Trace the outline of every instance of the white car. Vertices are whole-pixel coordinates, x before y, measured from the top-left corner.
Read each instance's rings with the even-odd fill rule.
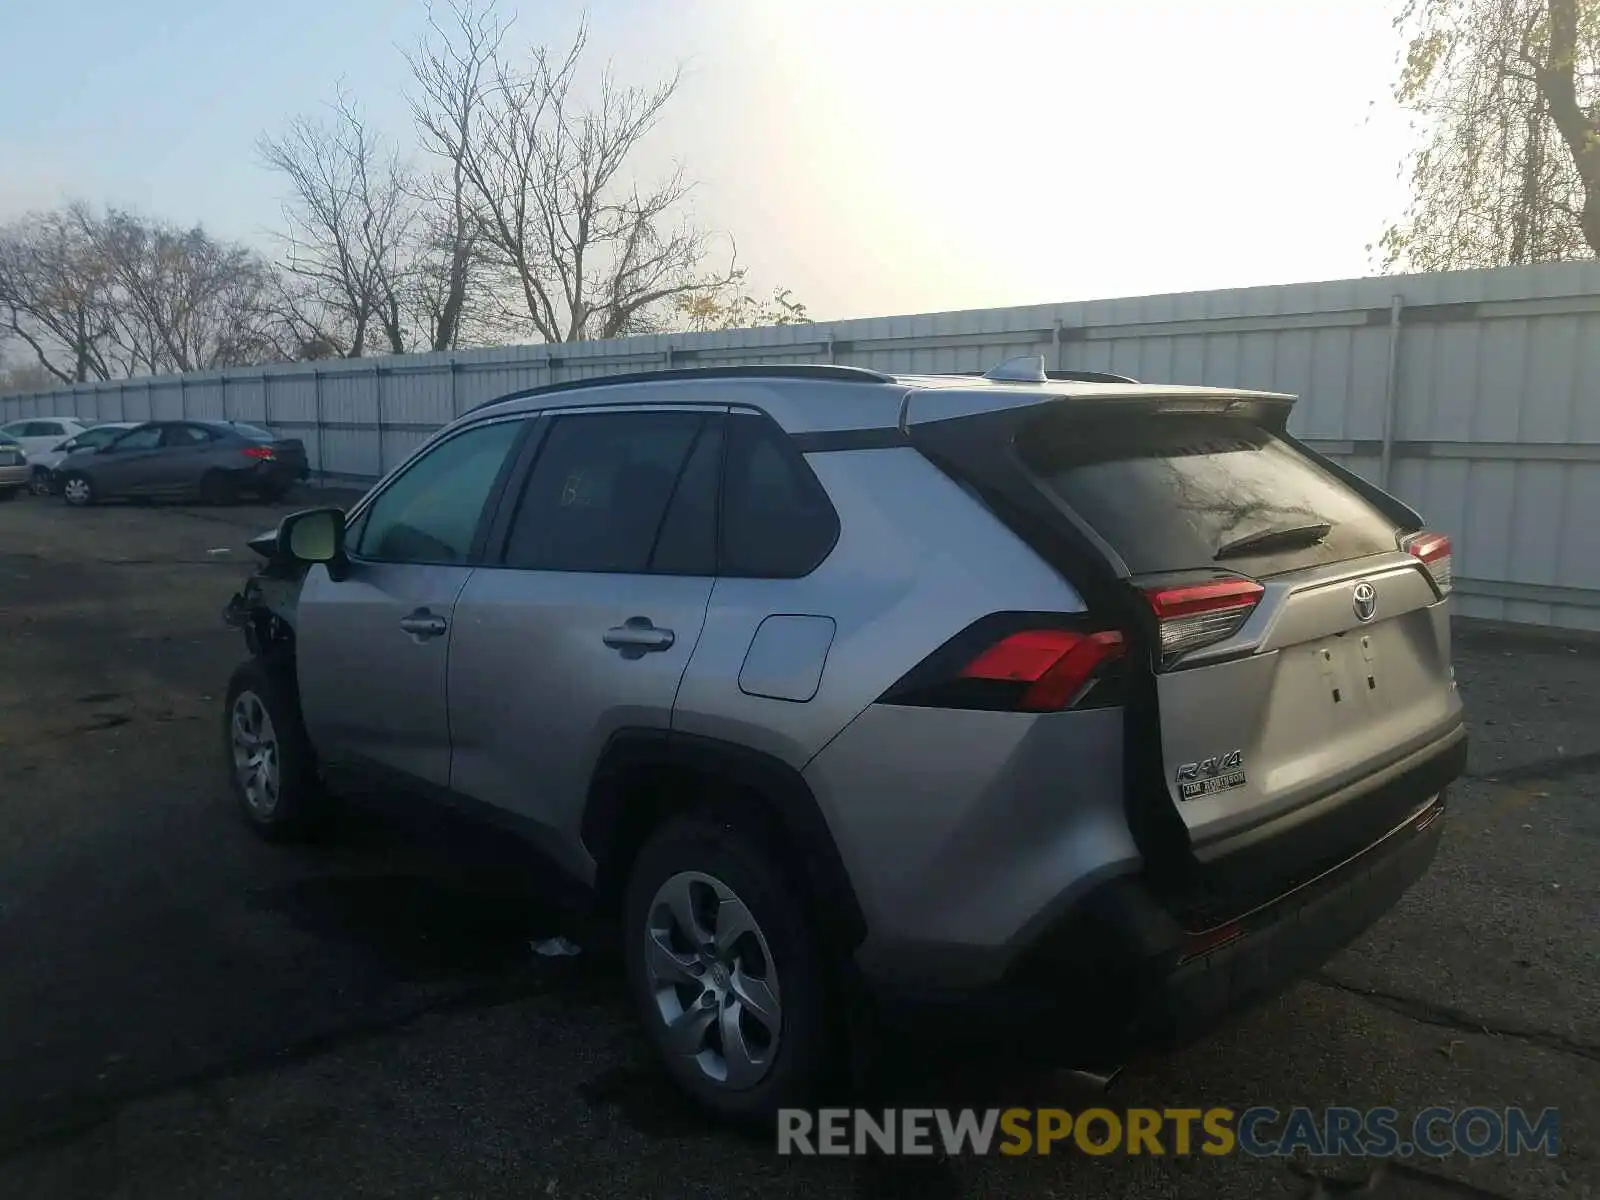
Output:
[[[89,426],[75,417],[53,416],[22,418],[0,426],[0,433],[21,445],[31,464],[41,456],[52,450],[65,439],[73,437],[85,431]]]
[[[53,478],[56,467],[70,454],[76,451],[89,448],[99,449],[122,434],[138,426],[143,422],[116,421],[95,424],[64,440],[53,441],[48,449],[27,455],[32,468],[31,489],[37,495],[47,495],[54,490]]]

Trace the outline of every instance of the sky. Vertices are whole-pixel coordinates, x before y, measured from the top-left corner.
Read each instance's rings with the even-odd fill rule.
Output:
[[[587,10],[591,66],[642,85],[684,67],[683,85],[633,165],[646,180],[682,163],[695,181],[693,217],[733,242],[755,285],[789,287],[817,319],[949,310],[1353,277],[1374,271],[1369,245],[1406,203],[1397,167],[1416,136],[1388,98],[1400,40],[1385,0],[815,0],[783,6],[766,0],[501,0],[516,43],[565,43]],[[0,14],[0,113],[0,220],[76,198],[124,205],[269,247],[284,196],[281,182],[262,167],[253,144],[297,113],[318,111],[341,82],[380,129],[410,145],[404,51],[426,23],[424,0],[79,0],[69,5],[8,4]]]

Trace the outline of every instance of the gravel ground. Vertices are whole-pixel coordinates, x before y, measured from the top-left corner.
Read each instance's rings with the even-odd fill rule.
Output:
[[[274,522],[283,508],[107,507],[84,511],[34,499],[0,506],[0,1197],[260,1197],[901,1196],[1293,1197],[1326,1194],[1369,1173],[1360,1162],[1298,1164],[1232,1159],[793,1160],[695,1119],[649,1065],[606,961],[538,959],[528,941],[565,930],[503,848],[414,823],[355,819],[319,848],[287,851],[258,843],[227,810],[219,764],[220,693],[244,648],[218,615],[251,561],[243,539]],[[1315,977],[1189,1052],[1132,1066],[1104,1100],[1114,1106],[1195,1104],[1559,1106],[1563,1113],[1560,1157],[1397,1162],[1370,1194],[1418,1197],[1600,1195],[1600,920],[1600,652],[1592,646],[1464,633],[1456,657],[1474,734],[1470,777],[1455,790],[1444,849],[1433,871],[1383,922]],[[945,1103],[1085,1104],[1081,1086],[1059,1075],[950,1063],[906,1072],[907,1088]]]

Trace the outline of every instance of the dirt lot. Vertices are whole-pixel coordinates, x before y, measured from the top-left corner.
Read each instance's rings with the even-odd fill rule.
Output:
[[[528,941],[562,929],[503,861],[490,870],[469,843],[362,819],[316,850],[278,850],[259,843],[227,811],[220,769],[219,695],[243,645],[218,614],[250,562],[243,538],[277,520],[274,510],[106,507],[82,512],[34,499],[0,507],[0,1196],[486,1196],[985,1196],[1282,1197],[1328,1194],[1291,1164],[1231,1159],[779,1160],[768,1147],[709,1128],[688,1114],[649,1066],[604,962],[536,958]],[[1600,1196],[1600,653],[1592,647],[1475,636],[1458,643],[1458,672],[1475,729],[1471,777],[1456,790],[1443,857],[1397,911],[1318,976],[1199,1048],[1130,1069],[1113,1088],[1112,1105],[1279,1104],[1558,1106],[1563,1112],[1559,1158],[1413,1160],[1392,1170],[1375,1194],[1413,1196]],[[997,1078],[970,1063],[918,1086],[945,1102],[1082,1104],[1059,1076]],[[1309,1170],[1342,1180],[1362,1178],[1362,1164],[1322,1162]]]

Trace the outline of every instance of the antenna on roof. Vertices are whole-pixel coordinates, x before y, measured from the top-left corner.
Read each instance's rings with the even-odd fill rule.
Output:
[[[1046,383],[1048,379],[1045,370],[1045,361],[1043,355],[1027,355],[1007,359],[985,373],[982,378],[992,381],[1006,382]]]

